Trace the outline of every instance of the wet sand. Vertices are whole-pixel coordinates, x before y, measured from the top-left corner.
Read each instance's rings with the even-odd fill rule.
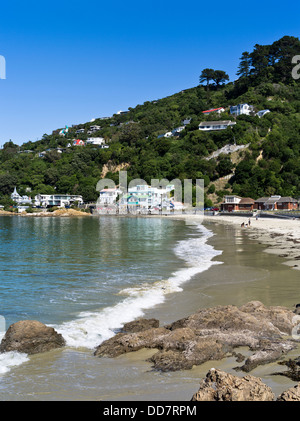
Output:
[[[156,351],[146,350],[124,355],[114,359],[93,357],[91,350],[67,349],[32,356],[29,361],[11,371],[0,379],[0,400],[71,401],[189,401],[194,393],[198,390],[200,381],[212,366],[242,377],[246,374],[232,369],[243,363],[237,363],[233,357],[218,361],[211,361],[190,370],[168,373],[152,371],[150,362],[145,361]],[[266,305],[281,305],[292,309],[296,302],[300,302],[299,287],[299,272],[284,264],[285,259],[271,253],[265,253],[266,244],[259,244],[258,239],[251,238],[250,230],[241,229],[237,224],[217,223],[207,220],[203,223],[216,234],[207,241],[223,254],[213,259],[223,264],[213,265],[208,271],[200,273],[183,286],[183,291],[169,295],[164,303],[146,312],[144,317],[156,317],[163,325],[189,315],[201,308],[231,304],[238,306],[257,299]],[[284,376],[272,376],[273,372],[284,371],[284,367],[274,363],[254,369],[250,374],[261,377],[264,382],[271,387],[276,396],[296,384]],[[245,356],[249,355],[248,349],[240,349]],[[294,350],[289,356],[299,355],[299,350]]]

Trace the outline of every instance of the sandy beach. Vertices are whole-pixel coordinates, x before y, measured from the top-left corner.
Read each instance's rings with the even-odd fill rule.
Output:
[[[287,259],[285,264],[292,267],[294,269],[300,270],[300,219],[289,219],[275,218],[259,217],[259,218],[237,215],[227,216],[218,214],[214,216],[200,215],[177,215],[173,218],[183,219],[187,220],[189,224],[193,221],[198,222],[209,222],[235,226],[247,231],[250,238],[258,242],[267,246],[265,252],[271,253]]]

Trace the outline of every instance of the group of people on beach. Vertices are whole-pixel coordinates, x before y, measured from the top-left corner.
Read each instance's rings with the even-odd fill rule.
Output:
[[[241,225],[242,228],[247,227],[251,225],[251,221],[249,217],[248,223],[243,222]]]

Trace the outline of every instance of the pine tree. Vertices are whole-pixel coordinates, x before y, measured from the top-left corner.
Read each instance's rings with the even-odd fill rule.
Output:
[[[240,59],[240,66],[239,64],[237,75],[243,77],[248,77],[250,73],[251,61],[251,57],[250,53],[246,51],[242,53],[242,57]]]

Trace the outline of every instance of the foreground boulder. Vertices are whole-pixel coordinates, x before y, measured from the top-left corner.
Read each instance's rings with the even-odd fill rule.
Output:
[[[65,341],[60,333],[59,335],[52,327],[49,327],[38,321],[30,320],[23,321],[20,321],[15,323],[10,326],[0,344],[0,353],[14,351],[29,354],[34,354],[48,351],[53,349],[62,347],[65,345]]]
[[[292,333],[294,311],[281,307],[266,307],[260,302],[254,301],[239,307],[229,305],[203,309],[190,316],[163,327],[159,327],[156,321],[141,321],[129,326],[119,333],[101,344],[97,347],[94,355],[112,357],[144,348],[156,349],[157,351],[150,359],[155,369],[163,371],[172,371],[191,368],[195,365],[199,365],[210,360],[218,360],[231,355],[235,355],[234,349],[240,347],[248,347],[253,353],[238,369],[248,372],[260,365],[279,360],[286,354],[297,346],[296,340],[286,339]],[[244,360],[239,354],[239,362]]]
[[[277,401],[300,401],[300,386],[299,384],[283,392],[277,399]]]
[[[192,401],[273,401],[275,397],[270,387],[266,385],[258,378],[248,375],[242,378],[235,376],[213,368],[207,374],[205,379],[201,381],[199,391],[192,396]]]

